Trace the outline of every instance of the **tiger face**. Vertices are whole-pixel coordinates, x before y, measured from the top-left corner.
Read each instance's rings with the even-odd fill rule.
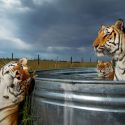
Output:
[[[114,70],[112,64],[113,66],[112,61],[107,62],[99,61],[98,60],[97,66],[97,70],[98,76],[104,79],[111,80],[115,79],[114,78]]]
[[[16,102],[21,102],[24,98],[26,90],[30,80],[30,75],[28,71],[28,67],[22,63],[24,63],[24,62],[19,60],[18,62],[11,62],[7,64],[1,69],[0,74],[0,81],[1,79],[0,83],[4,90],[3,95],[4,98],[9,99],[13,102],[15,103]]]
[[[117,22],[116,20],[116,23],[110,26],[102,26],[99,31],[98,34],[98,35],[93,44],[93,46],[96,52],[97,56],[102,56],[107,55],[113,57],[117,57],[118,59],[120,53],[121,54],[124,50],[125,52],[125,50],[122,45],[123,40],[122,40],[124,35],[123,28],[123,22],[122,20],[118,20]]]

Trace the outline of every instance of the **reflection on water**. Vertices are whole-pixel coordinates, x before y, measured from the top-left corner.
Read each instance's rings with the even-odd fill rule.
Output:
[[[80,80],[101,80],[101,78],[98,78],[98,77],[97,73],[96,68],[72,68],[68,69],[58,69],[46,71],[42,71],[37,73],[38,75],[38,77],[43,78],[48,78],[61,79],[65,79]]]

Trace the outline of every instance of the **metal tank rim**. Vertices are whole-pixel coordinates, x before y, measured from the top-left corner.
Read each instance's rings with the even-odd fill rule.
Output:
[[[74,84],[78,83],[81,84],[79,83],[83,84],[81,83],[85,84],[83,83],[90,84],[117,84],[115,85],[119,84],[117,85],[123,84],[121,85],[125,84],[125,81],[117,81],[103,80],[77,80],[65,79],[61,79],[47,78],[36,78],[36,80],[50,81],[55,82],[61,82],[70,83],[74,83]]]

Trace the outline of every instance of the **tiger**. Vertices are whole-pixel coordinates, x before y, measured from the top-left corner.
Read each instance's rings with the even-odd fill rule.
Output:
[[[10,62],[2,67],[0,71],[0,125],[18,125],[19,121],[18,122],[19,109],[19,105],[25,98],[28,92],[29,86],[30,88],[32,78],[28,70],[27,61],[26,57],[21,59],[17,61],[14,61]]]
[[[97,64],[97,70],[98,76],[99,78],[109,80],[113,80],[114,78],[114,70],[113,66],[112,61],[108,61],[104,62],[102,61],[98,61]]]
[[[124,23],[122,19],[118,19],[114,24],[108,26],[102,25],[98,33],[98,35],[93,43],[93,46],[97,56],[106,56],[104,55],[111,57],[114,62],[115,66],[114,69],[115,69],[114,80],[125,80],[125,32]]]

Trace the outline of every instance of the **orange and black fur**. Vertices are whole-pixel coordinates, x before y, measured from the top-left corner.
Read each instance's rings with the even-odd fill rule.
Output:
[[[117,20],[114,24],[106,26],[105,25],[101,26],[101,27],[95,40],[93,43],[93,46],[97,56],[106,56],[104,55],[111,57],[113,61],[114,59],[115,68],[114,66],[115,72],[114,80],[125,80],[125,32],[124,23],[122,19],[118,19],[120,20]]]
[[[111,80],[115,79],[114,78],[114,71],[112,61],[102,62],[104,61],[98,61],[97,65],[97,69],[98,77],[102,79]]]

